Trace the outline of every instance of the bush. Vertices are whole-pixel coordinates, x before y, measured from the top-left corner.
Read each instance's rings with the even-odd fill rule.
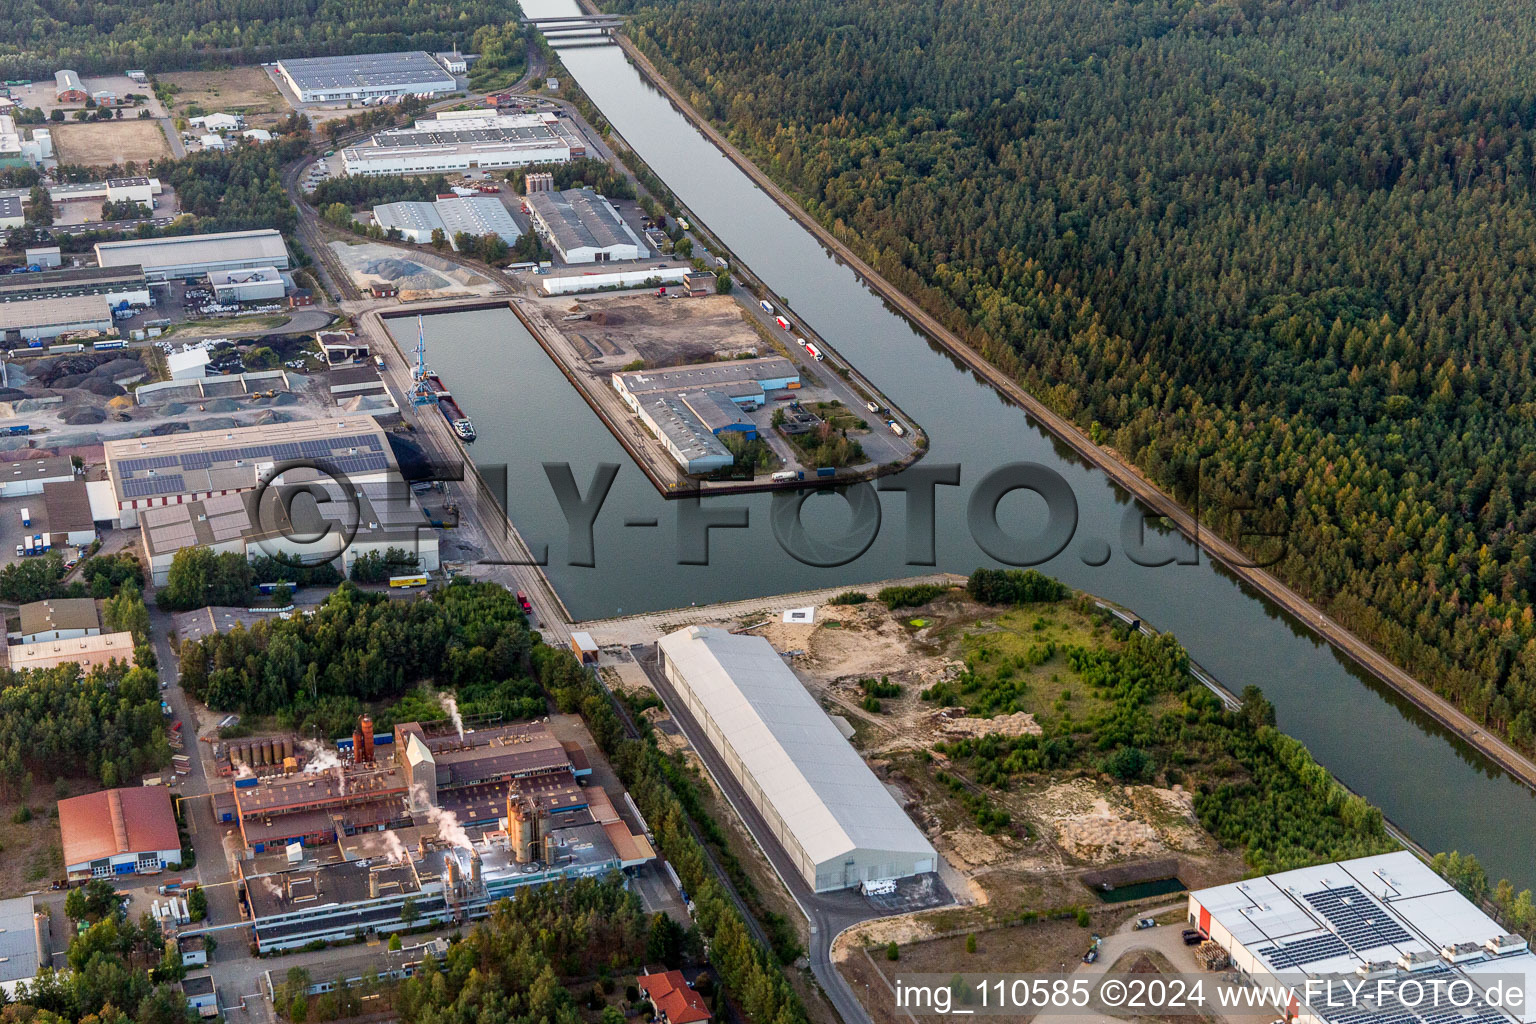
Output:
[[[1064,600],[1072,593],[1065,585],[1035,570],[997,570],[977,568],[967,582],[967,591],[972,598],[981,603],[993,605],[1017,605]]]
[[[826,604],[834,606],[850,606],[863,604],[870,600],[869,596],[861,591],[851,590],[842,593],[830,599]]]
[[[888,961],[895,961],[899,960],[900,953],[898,945],[895,940],[891,940],[887,945],[885,954]]]
[[[928,603],[947,592],[951,588],[938,584],[916,584],[918,585],[894,586],[883,588],[876,597],[890,609],[919,607]]]

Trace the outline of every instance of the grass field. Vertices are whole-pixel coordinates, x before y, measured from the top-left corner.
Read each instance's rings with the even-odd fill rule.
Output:
[[[134,162],[140,164],[172,155],[158,120],[131,120],[50,125],[59,163],[89,166],[109,166]]]
[[[250,126],[267,126],[287,116],[289,108],[267,73],[259,67],[242,67],[227,70],[171,73],[158,76],[158,81],[176,88],[171,100],[172,113],[181,117],[189,107],[194,105],[209,113],[239,113],[245,115]]]
[[[23,823],[14,820],[24,801],[0,801],[0,898],[13,897],[38,888],[46,888],[50,881],[63,875],[63,867],[57,818],[50,814],[55,798],[53,790],[39,786],[24,803],[29,807],[32,817]],[[87,786],[81,783],[70,792],[83,791]]]

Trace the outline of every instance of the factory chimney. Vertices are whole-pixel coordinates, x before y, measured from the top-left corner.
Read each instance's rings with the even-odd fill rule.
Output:
[[[360,718],[359,729],[361,733],[363,760],[370,763],[374,762],[374,742],[373,723],[370,715],[365,714]],[[354,751],[358,750],[355,745]]]

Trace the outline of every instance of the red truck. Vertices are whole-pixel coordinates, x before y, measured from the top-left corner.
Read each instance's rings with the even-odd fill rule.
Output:
[[[516,594],[517,599],[520,606],[525,613],[532,613],[532,608],[531,603],[523,592],[519,590]]]

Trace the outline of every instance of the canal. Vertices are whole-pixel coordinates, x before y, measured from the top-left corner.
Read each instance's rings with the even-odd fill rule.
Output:
[[[1071,485],[1079,522],[1071,544],[1041,569],[1071,585],[1133,609],[1155,628],[1173,632],[1205,667],[1234,691],[1256,683],[1276,705],[1281,728],[1306,743],[1319,760],[1427,849],[1474,851],[1493,878],[1510,877],[1521,887],[1536,885],[1536,796],[1209,561],[1148,568],[1130,562],[1119,538],[1129,498],[888,307],[708,142],[612,47],[562,49],[567,69],[607,118],[689,208],[803,318],[929,432],[932,447],[920,465],[958,464],[961,485],[937,487],[937,567],[962,573],[992,562],[966,529],[966,505],[978,482],[998,466],[1027,461],[1047,467]],[[507,467],[509,513],[535,551],[548,544],[550,578],[576,618],[592,618],[931,572],[909,562],[904,495],[880,495],[881,525],[867,552],[840,568],[816,568],[791,556],[775,535],[769,494],[705,500],[702,514],[737,509],[749,526],[708,530],[708,565],[679,564],[679,539],[700,532],[681,523],[688,513],[685,503],[664,501],[510,311],[480,311],[434,316],[426,322],[430,359],[476,422],[480,439],[472,448],[477,464]],[[569,565],[568,529],[545,473],[546,463],[566,463],[584,495],[601,462],[620,467],[594,528],[595,566]],[[830,493],[806,500],[799,517],[810,537],[843,537],[853,523],[846,501]],[[1044,519],[1044,501],[1023,490],[1001,499],[998,523],[1021,537],[1037,534]],[[579,13],[572,0],[524,0],[532,17]],[[1189,554],[1182,538],[1153,535],[1148,546]],[[404,348],[414,345],[414,321],[394,320]]]

